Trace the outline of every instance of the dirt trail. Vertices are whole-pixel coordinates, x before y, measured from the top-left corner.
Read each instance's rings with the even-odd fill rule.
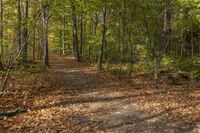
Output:
[[[198,125],[193,125],[189,124],[183,125],[176,125],[185,118],[181,118],[173,119],[172,110],[157,110],[152,106],[160,106],[157,101],[151,99],[163,94],[147,95],[149,96],[142,95],[143,90],[130,90],[130,88],[124,88],[124,85],[113,81],[107,81],[97,74],[94,70],[83,63],[77,63],[73,58],[67,57],[60,57],[56,55],[51,55],[50,59],[51,59],[50,79],[48,79],[51,84],[48,88],[48,91],[41,91],[40,95],[34,97],[33,106],[30,111],[19,116],[20,121],[17,128],[13,128],[18,132],[64,132],[62,133],[71,132],[75,133],[82,132],[128,132],[139,133],[143,132],[150,133],[175,133],[198,132],[199,128]],[[196,105],[187,105],[192,106],[196,107]],[[176,110],[176,106],[172,109]],[[150,102],[145,101],[150,99]],[[25,122],[28,125],[24,125]]]

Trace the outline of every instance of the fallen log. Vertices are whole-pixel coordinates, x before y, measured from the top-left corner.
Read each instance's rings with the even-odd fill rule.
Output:
[[[7,112],[0,112],[0,120],[4,119],[6,117],[13,117],[21,113],[27,112],[27,110],[17,109],[18,110]]]

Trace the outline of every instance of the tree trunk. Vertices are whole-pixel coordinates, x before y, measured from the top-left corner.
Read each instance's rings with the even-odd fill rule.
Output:
[[[74,3],[73,0],[71,1],[72,3],[71,2],[72,6],[72,14],[73,28],[72,27],[73,31],[73,41],[74,53],[77,61],[80,62],[79,48],[78,41],[77,26],[77,21],[76,12],[76,8]]]
[[[1,21],[0,24],[0,41],[1,45],[0,43],[1,50],[0,53],[1,51],[0,58],[0,69],[3,69],[3,61],[4,47],[3,48],[4,40],[4,31],[3,27],[4,29],[3,24],[3,11],[4,13],[3,6],[3,0],[0,1],[1,2],[0,6],[1,6],[0,21]]]
[[[98,13],[96,13],[95,18],[94,30],[94,34],[95,36],[97,32],[98,20]]]
[[[43,68],[46,69],[49,67],[49,63],[48,48],[48,18],[47,11],[48,13],[47,8],[45,7],[43,8],[46,8],[42,13],[42,35],[43,49]]]
[[[32,46],[33,44],[32,49],[32,57],[33,61],[35,61],[35,57],[36,45],[36,29],[34,27],[33,34],[33,42]]]
[[[36,51],[37,49],[36,44],[37,40],[36,42],[37,36],[36,32],[37,34],[37,25],[36,27],[37,22],[37,14],[38,7],[36,3],[34,6],[35,11],[34,9],[34,16],[33,14],[34,21],[36,21],[34,24],[35,24],[33,31],[33,36],[32,40],[33,38],[32,42],[33,40],[32,53],[32,58],[34,62],[35,60]],[[34,0],[36,1],[37,4],[38,2],[38,0]]]
[[[22,59],[22,63],[26,63],[27,62],[27,58],[28,54],[27,56],[28,48],[28,16],[29,4],[29,0],[25,0],[24,5],[24,13],[23,28],[23,41],[22,46],[23,44],[22,49],[22,54],[21,52]]]
[[[103,30],[102,34],[102,38],[99,50],[98,60],[97,65],[97,71],[101,71],[102,69],[103,58],[104,52],[104,47],[106,40],[106,17],[107,11],[106,7],[104,7],[103,16],[103,21],[102,26]]]
[[[66,33],[67,23],[66,25],[67,20],[67,16],[65,14],[63,21],[63,28],[62,41],[62,51],[63,49],[62,54],[65,55],[66,43]]]
[[[154,73],[155,85],[157,89],[158,87],[158,77],[160,66],[160,59],[159,55],[156,55],[155,60],[155,66]]]
[[[171,0],[167,0],[166,5],[166,17],[165,22],[166,20],[165,24],[166,22],[165,27],[165,52],[168,52],[166,53],[170,52],[171,46],[171,33],[172,27],[171,29],[172,14],[172,1]]]
[[[83,50],[83,13],[81,13],[80,22],[80,55],[82,59],[83,54],[82,56]]]
[[[63,30],[62,33],[62,55],[65,55],[65,30]]]
[[[21,45],[22,39],[22,35],[21,28],[22,22],[21,7],[21,0],[18,0],[17,3],[17,15],[18,13],[17,18],[17,41],[19,49],[19,53],[21,51],[21,47],[22,43]]]
[[[59,36],[60,40],[59,51],[60,56],[62,56],[62,30],[60,30]]]

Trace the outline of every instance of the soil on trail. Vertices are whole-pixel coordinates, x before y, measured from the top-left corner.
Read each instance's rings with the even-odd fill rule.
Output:
[[[119,81],[106,78],[105,75],[97,73],[94,69],[83,63],[77,63],[72,57],[60,57],[56,55],[51,55],[50,65],[51,65],[49,77],[45,80],[48,84],[44,85],[39,88],[33,88],[35,95],[31,97],[29,111],[3,121],[4,125],[8,127],[4,127],[4,131],[13,132],[40,132],[44,133],[53,132],[59,132],[68,133],[72,132],[76,133],[81,132],[126,132],[139,133],[143,132],[150,133],[196,133],[200,132],[199,113],[200,113],[199,96],[199,89],[197,88],[188,91],[188,89],[183,87],[176,87],[170,86],[168,89],[165,85],[163,89],[156,90],[150,81],[142,81],[138,79]]]

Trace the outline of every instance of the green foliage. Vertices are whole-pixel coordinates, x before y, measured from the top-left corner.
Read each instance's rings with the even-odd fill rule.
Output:
[[[73,55],[73,40],[72,1],[76,9],[75,13],[77,21],[78,41],[79,51],[83,51],[81,56],[83,61],[88,61],[93,64],[97,62],[102,36],[103,9],[105,6],[107,10],[106,19],[106,43],[104,47],[104,66],[106,70],[111,70],[113,64],[117,65],[121,64],[125,65],[119,71],[127,71],[127,73],[142,71],[149,72],[153,72],[155,68],[155,59],[158,55],[161,59],[161,69],[187,71],[193,71],[194,75],[198,75],[199,71],[197,62],[199,57],[200,29],[200,5],[199,0],[171,0],[167,1],[153,0],[140,1],[142,0],[127,1],[123,0],[68,0],[39,0],[30,3],[29,26],[29,31],[33,25],[36,24],[36,35],[35,39],[36,49],[35,51],[39,50],[41,38],[41,20],[39,15],[40,9],[48,3],[49,5],[48,9],[49,23],[48,31],[49,33],[49,45],[50,51],[65,53],[67,55]],[[8,51],[16,46],[15,41],[17,21],[16,0],[9,0],[4,3],[5,10],[4,15],[5,22],[4,25],[4,33],[6,33],[4,39],[4,48]],[[29,37],[29,57],[33,49],[32,45],[33,38]],[[82,29],[83,35],[82,37],[83,43],[82,49],[80,48],[81,40],[81,19],[83,25]],[[26,69],[28,66],[22,64],[22,69]],[[34,20],[34,16],[38,16],[39,20]],[[116,69],[116,73],[118,73],[118,66]],[[194,62],[193,67],[191,67],[192,63],[190,62]],[[193,56],[192,53],[192,45],[193,47]],[[166,45],[170,45],[168,49]],[[165,43],[169,41],[170,44]],[[197,58],[192,58],[192,56]]]
[[[0,120],[4,120],[5,118],[5,117],[0,115]]]
[[[192,75],[194,79],[200,79],[200,68],[198,67],[197,69],[192,72]]]
[[[182,59],[178,60],[178,66],[181,71],[190,71],[191,67],[191,63],[190,59]]]

